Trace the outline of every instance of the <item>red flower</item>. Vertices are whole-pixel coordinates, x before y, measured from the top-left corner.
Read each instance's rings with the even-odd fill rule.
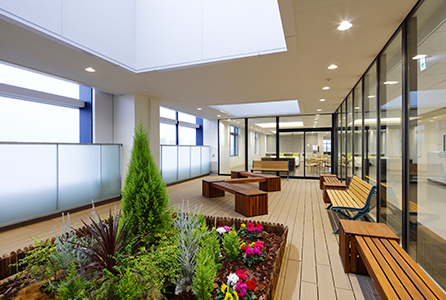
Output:
[[[256,283],[254,279],[249,279],[251,280],[248,280],[244,283],[246,284],[248,289],[254,291],[255,289],[255,287]]]
[[[237,270],[236,274],[239,278],[240,279],[248,279],[247,273],[244,271],[240,269],[238,270]]]
[[[251,222],[248,222],[247,225],[248,227],[252,227],[255,225]]]

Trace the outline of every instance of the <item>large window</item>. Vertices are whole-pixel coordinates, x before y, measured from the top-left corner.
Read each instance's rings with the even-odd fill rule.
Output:
[[[201,140],[197,140],[197,130],[202,132],[203,128],[198,124],[198,118],[192,115],[180,112],[170,109],[164,107],[160,107],[160,145],[203,145],[202,137]]]
[[[0,62],[0,90],[5,97],[0,97],[0,141],[9,142],[30,142],[79,143],[80,139],[79,108],[73,102],[82,102],[74,99],[79,99],[79,85],[68,81],[10,65]],[[54,98],[49,100],[50,96]]]
[[[239,154],[239,146],[240,140],[239,142],[240,137],[239,136],[240,132],[240,128],[234,126],[230,126],[230,156],[238,156]]]

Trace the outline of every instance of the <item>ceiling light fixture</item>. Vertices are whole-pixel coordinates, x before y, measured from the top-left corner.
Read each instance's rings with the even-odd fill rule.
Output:
[[[95,69],[91,67],[87,67],[86,69],[85,67],[85,71],[90,72],[92,73],[96,71]]]
[[[200,107],[198,107],[197,110],[201,111],[203,109]]]
[[[337,28],[338,30],[343,31],[348,29],[352,27],[352,24],[351,23],[347,21],[343,21]]]
[[[359,107],[355,107],[355,109],[359,110],[361,108]]]
[[[426,58],[426,56],[427,55],[419,54],[415,56],[411,59],[418,60],[422,58]]]
[[[317,111],[322,111],[322,109],[317,109]]]
[[[319,101],[323,102],[327,100],[325,99],[320,99]]]
[[[221,115],[217,115],[217,117],[221,117]]]
[[[329,90],[331,88],[328,86],[326,86],[321,89],[325,90]]]
[[[397,84],[399,82],[397,81],[385,81],[384,84],[389,85]]]
[[[328,69],[332,70],[338,68],[338,66],[334,64],[330,64],[332,65],[328,66]]]

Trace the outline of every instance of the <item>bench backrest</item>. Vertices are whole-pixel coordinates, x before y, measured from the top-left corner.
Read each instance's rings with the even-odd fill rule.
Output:
[[[279,169],[284,170],[282,169],[288,170],[289,166],[289,165],[288,161],[253,161],[253,169],[258,168],[264,168]]]
[[[370,205],[371,199],[374,193],[376,193],[376,186],[371,185],[365,181],[354,175],[353,175],[351,179],[347,190],[346,191],[356,202],[364,207],[369,207]]]

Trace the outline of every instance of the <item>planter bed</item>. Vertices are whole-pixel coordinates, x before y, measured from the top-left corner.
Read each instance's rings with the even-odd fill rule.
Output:
[[[244,270],[250,278],[254,278],[257,284],[254,293],[259,300],[273,300],[277,286],[285,250],[288,231],[288,227],[280,224],[263,222],[255,222],[262,225],[264,233],[263,237],[258,239],[251,239],[244,237],[241,239],[248,244],[259,239],[264,241],[264,246],[267,252],[264,260],[248,268],[241,260],[230,262],[225,259],[222,262],[222,267],[215,281],[218,286],[226,282],[226,278],[231,273],[235,273],[237,269]],[[242,224],[251,221],[249,220],[205,216],[206,222],[209,228],[221,226],[234,226],[236,230],[240,229]],[[6,292],[7,294],[16,293],[19,288],[20,280],[12,281],[3,280],[0,284],[0,299],[12,299],[7,295],[2,295]],[[10,256],[2,258],[3,264],[9,266],[5,263],[15,263],[17,260],[25,255],[28,248],[24,248],[24,250],[19,250],[10,254]],[[195,299],[195,296],[190,292],[177,295],[164,295],[169,299],[181,300],[182,299]],[[13,278],[13,274],[20,270],[16,267],[4,267],[1,274],[6,274]],[[216,290],[213,294],[215,297]]]

